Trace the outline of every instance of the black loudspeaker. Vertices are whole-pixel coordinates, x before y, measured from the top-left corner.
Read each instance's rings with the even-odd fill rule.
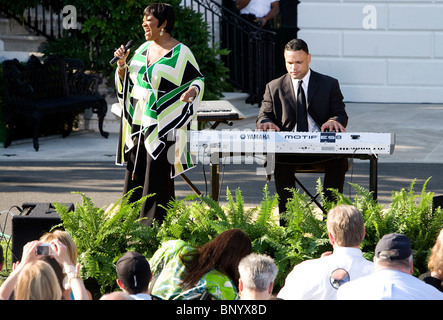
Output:
[[[439,195],[441,196],[434,196],[433,199],[432,210],[433,212],[439,207],[443,208],[443,196]]]
[[[12,216],[12,261],[15,262],[21,259],[23,248],[24,245],[30,241],[37,240],[44,234],[50,231],[52,227],[61,223],[61,220],[52,203],[24,203],[22,206],[23,212],[19,215]],[[70,203],[64,203],[60,205],[67,206],[69,211],[74,211],[74,204]]]

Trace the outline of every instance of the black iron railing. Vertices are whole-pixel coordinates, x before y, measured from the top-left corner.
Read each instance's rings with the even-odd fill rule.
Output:
[[[222,57],[225,64],[230,71],[230,80],[235,87],[237,89],[250,94],[249,102],[254,103],[261,101],[266,84],[275,77],[275,61],[274,57],[276,33],[256,26],[242,18],[237,12],[228,9],[212,0],[184,0],[184,5],[192,7],[196,12],[201,12],[205,20],[209,25],[210,31],[212,35],[212,45],[219,41],[221,48],[230,50],[229,56]]]
[[[275,42],[275,32],[260,28],[241,18],[239,14],[219,4],[213,0],[184,0],[183,4],[202,14],[203,18],[208,25],[211,36],[211,46],[219,44],[221,48],[229,50],[230,54],[221,57],[229,71],[229,80],[236,89],[250,94],[249,102],[253,103],[261,101],[266,83],[273,79],[275,75],[275,62],[274,58]],[[63,11],[59,8],[49,7],[45,10],[40,6],[25,9],[23,16],[18,17],[8,12],[7,8],[0,9],[7,17],[18,21],[27,28],[37,34],[52,40],[63,36]]]
[[[62,37],[63,25],[62,26],[63,18],[63,13],[61,9],[56,9],[50,5],[46,10],[40,5],[37,6],[24,9],[23,16],[18,16],[9,11],[8,8],[1,8],[0,11],[5,14],[7,18],[16,20],[28,30],[38,35],[43,36],[50,40],[53,40]]]

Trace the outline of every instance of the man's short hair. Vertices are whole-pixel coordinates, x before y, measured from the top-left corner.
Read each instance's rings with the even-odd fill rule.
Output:
[[[308,54],[309,54],[309,51],[307,43],[304,40],[300,39],[294,39],[290,41],[285,45],[285,51],[295,51],[302,50]]]
[[[346,247],[352,247],[359,246],[363,240],[365,232],[364,231],[364,220],[362,214],[356,207],[349,205],[339,205],[329,211],[327,217],[327,229],[333,236],[335,241],[339,246]]]
[[[245,287],[251,290],[262,292],[268,290],[271,284],[275,279],[277,275],[278,270],[276,265],[273,259],[267,255],[261,254],[251,253],[242,259],[239,264],[239,269],[240,277]]]

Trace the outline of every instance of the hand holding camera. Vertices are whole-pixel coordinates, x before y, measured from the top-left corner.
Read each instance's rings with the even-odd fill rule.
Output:
[[[52,245],[48,243],[43,243],[37,247],[36,251],[36,255],[39,255],[52,256],[54,253],[53,245]]]
[[[73,266],[73,263],[71,262],[67,248],[63,243],[56,239],[51,241],[50,243],[44,243],[40,242],[35,251],[35,255],[38,256],[42,255],[54,257],[61,265],[66,267]]]

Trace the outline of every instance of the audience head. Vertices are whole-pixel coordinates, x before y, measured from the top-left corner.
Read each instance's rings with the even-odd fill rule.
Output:
[[[61,300],[62,296],[62,292],[56,275],[52,267],[47,262],[40,260],[35,260],[25,265],[19,275],[14,290],[14,300]]]
[[[216,269],[227,275],[234,283],[238,283],[238,265],[241,259],[252,252],[252,247],[251,242],[247,234],[240,229],[230,229],[220,234],[210,242],[201,247],[195,252],[191,252],[185,255],[182,259],[186,266],[185,274],[182,283],[185,286],[193,286],[201,277],[212,269]]]
[[[434,272],[435,272],[440,276],[438,277],[443,277],[443,228],[438,235],[436,242],[431,250],[431,253],[429,258],[428,265],[429,271]]]
[[[57,229],[52,232],[45,233],[39,240],[45,243],[49,243],[53,240],[60,240],[61,243],[65,245],[68,251],[69,257],[72,263],[74,264],[77,262],[78,256],[78,252],[77,247],[74,241],[67,231]]]
[[[246,233],[239,229],[233,229],[223,232],[214,239],[200,249],[200,253],[208,260],[212,256],[217,267],[231,278],[231,280],[238,279],[238,266],[241,259],[252,252],[252,245],[250,240]]]
[[[414,252],[411,249],[410,239],[405,235],[394,233],[383,235],[383,237],[379,241],[376,246],[374,254],[375,254],[374,259],[376,270],[389,269],[399,270],[407,273],[412,274],[412,256]]]
[[[148,291],[149,282],[151,281],[152,275],[149,263],[145,257],[141,254],[136,252],[126,252],[117,262],[116,266],[117,278],[118,276],[117,282],[120,288],[126,292],[130,294],[144,293]]]
[[[63,268],[57,260],[53,257],[45,255],[40,255],[42,256],[38,256],[38,259],[45,262],[49,264],[54,271],[55,274],[58,282],[62,291],[62,293],[65,289],[63,283],[65,276],[63,272]]]
[[[262,254],[251,253],[240,261],[238,269],[240,274],[239,285],[239,289],[242,299],[252,299],[258,296],[254,294],[261,294],[268,299],[272,293],[273,286],[278,270],[274,260],[269,256]]]
[[[360,247],[365,235],[364,220],[362,214],[356,207],[349,205],[339,205],[329,211],[327,217],[327,227],[330,239],[332,244],[342,247]]]

